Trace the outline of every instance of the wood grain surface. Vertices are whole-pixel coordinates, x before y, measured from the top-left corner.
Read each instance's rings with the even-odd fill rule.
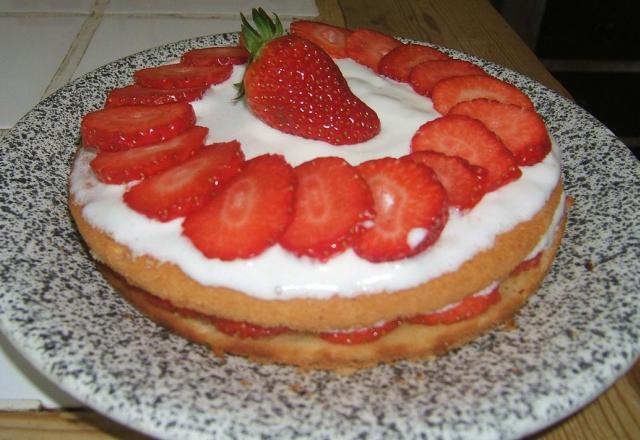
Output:
[[[530,77],[568,97],[568,93],[486,0],[317,0],[320,21],[351,28],[370,28],[394,35],[430,42],[465,52],[497,63]],[[530,438],[542,440],[563,440],[640,439],[640,363],[636,363],[631,370],[597,399],[575,414]],[[53,439],[90,439],[145,439],[148,438],[89,410],[66,411],[0,412],[0,440]]]

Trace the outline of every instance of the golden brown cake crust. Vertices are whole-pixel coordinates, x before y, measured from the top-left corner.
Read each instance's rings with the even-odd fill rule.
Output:
[[[122,296],[157,322],[192,341],[209,346],[216,354],[230,353],[242,355],[259,362],[291,364],[306,368],[318,368],[336,370],[366,367],[400,359],[416,359],[427,358],[463,344],[474,337],[511,319],[538,287],[553,261],[562,237],[566,216],[556,232],[551,246],[545,250],[537,266],[508,277],[500,284],[501,299],[484,313],[473,318],[453,324],[431,326],[406,323],[374,342],[352,345],[343,345],[327,342],[314,334],[305,332],[293,332],[262,339],[241,339],[219,332],[208,320],[190,317],[157,305],[146,293],[130,285],[120,276],[102,265],[101,269],[108,280]]]
[[[362,295],[352,298],[335,296],[329,299],[262,300],[228,288],[204,286],[192,279],[174,264],[161,262],[147,255],[134,256],[127,247],[118,243],[107,234],[89,224],[82,215],[82,207],[71,198],[69,206],[81,234],[96,258],[126,279],[128,283],[169,301],[176,306],[196,310],[202,313],[238,321],[244,321],[267,327],[285,326],[300,331],[317,331],[366,327],[382,321],[415,315],[417,311],[428,312],[457,301],[488,286],[495,281],[505,279],[511,272],[533,249],[550,226],[556,208],[562,199],[562,184],[559,182],[545,205],[533,218],[498,236],[492,248],[477,255],[455,272],[448,273],[414,288],[393,292]]]

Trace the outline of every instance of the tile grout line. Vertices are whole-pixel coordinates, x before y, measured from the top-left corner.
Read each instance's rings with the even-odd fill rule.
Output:
[[[70,81],[89,45],[94,34],[101,22],[104,12],[109,0],[95,0],[95,2],[90,15],[84,22],[66,54],[52,78],[43,94],[42,98],[46,97]]]

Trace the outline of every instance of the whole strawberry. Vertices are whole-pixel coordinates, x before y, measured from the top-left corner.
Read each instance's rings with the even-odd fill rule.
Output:
[[[270,126],[283,132],[307,138],[324,141],[334,145],[345,145],[363,142],[372,138],[380,131],[380,123],[376,113],[352,93],[340,70],[330,56],[318,46],[308,40],[292,35],[285,35],[277,15],[273,21],[263,9],[254,9],[252,13],[255,28],[242,16],[242,30],[246,46],[251,55],[243,80],[243,91],[249,108],[257,117]]]

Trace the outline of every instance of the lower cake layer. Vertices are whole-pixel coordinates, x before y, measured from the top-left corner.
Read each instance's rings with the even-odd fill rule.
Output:
[[[553,225],[559,211],[563,209],[564,197],[560,181],[542,209],[529,220],[521,223],[511,230],[496,237],[493,247],[481,252],[466,262],[456,271],[447,273],[413,288],[396,291],[362,295],[355,297],[342,297],[337,295],[328,299],[298,298],[286,300],[263,300],[228,288],[202,285],[188,276],[176,265],[159,261],[149,255],[134,255],[130,250],[87,222],[82,215],[82,207],[71,199],[70,208],[79,230],[95,258],[123,276],[129,284],[151,293],[181,308],[185,308],[231,320],[249,322],[266,327],[285,326],[294,330],[312,332],[373,326],[382,321],[413,316],[418,311],[424,313],[437,310],[483,289],[497,280],[505,279],[520,262],[524,261]]]
[[[230,336],[216,329],[211,321],[200,316],[190,316],[173,308],[159,305],[158,300],[148,293],[127,283],[124,278],[101,264],[100,268],[108,282],[128,301],[159,324],[194,342],[209,346],[217,354],[231,353],[244,356],[258,362],[287,364],[307,368],[341,370],[374,366],[379,363],[405,359],[422,359],[434,356],[461,345],[482,333],[511,320],[532,294],[536,291],[553,262],[564,230],[566,219],[566,214],[556,230],[552,241],[533,265],[528,264],[524,270],[515,270],[498,285],[500,300],[479,315],[450,324],[425,325],[403,322],[396,328],[372,342],[347,345],[330,342],[311,332],[290,331],[274,336],[253,339]]]

